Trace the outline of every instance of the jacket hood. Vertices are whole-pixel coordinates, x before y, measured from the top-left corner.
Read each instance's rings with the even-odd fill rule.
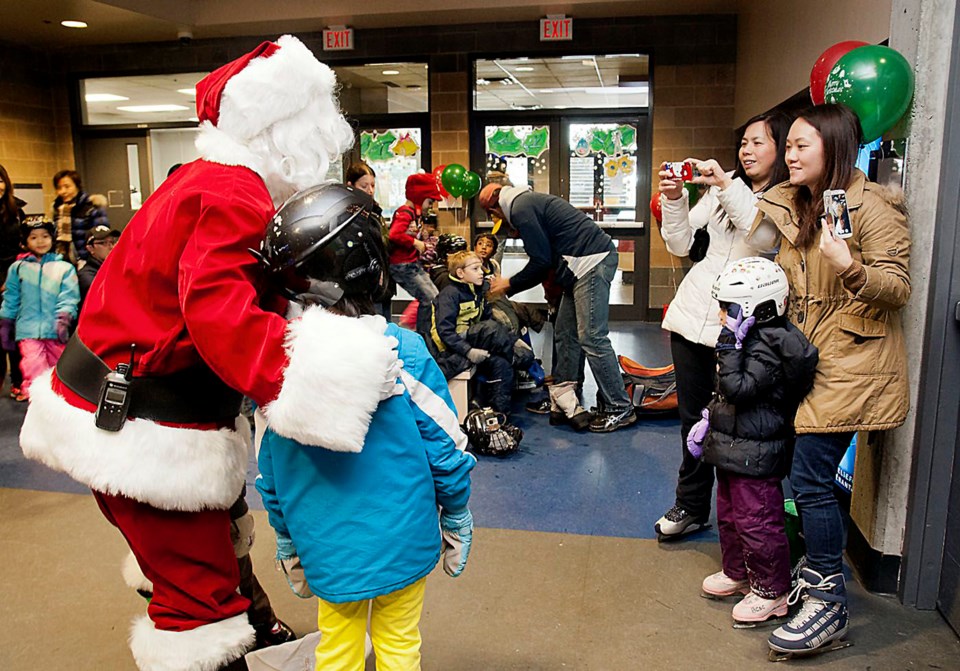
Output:
[[[531,190],[529,185],[521,186],[504,186],[500,192],[499,203],[504,215],[508,222],[510,221],[510,213],[512,206],[514,200],[520,195]]]

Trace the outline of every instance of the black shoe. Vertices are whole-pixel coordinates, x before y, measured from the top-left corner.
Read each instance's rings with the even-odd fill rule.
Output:
[[[256,648],[259,649],[285,643],[296,640],[297,636],[293,630],[282,621],[278,619],[274,623],[267,625],[255,626],[256,638]]]
[[[537,414],[549,414],[551,411],[551,402],[549,396],[547,396],[539,400],[527,403],[525,407],[527,411]]]
[[[595,432],[611,432],[623,427],[629,426],[635,422],[637,418],[633,407],[629,407],[622,411],[602,411],[597,413],[589,424],[590,431]]]
[[[568,418],[564,412],[560,411],[550,411],[550,418],[549,423],[553,426],[570,425],[574,430],[579,432],[588,429],[595,415],[591,413],[579,407],[579,411],[572,417]]]

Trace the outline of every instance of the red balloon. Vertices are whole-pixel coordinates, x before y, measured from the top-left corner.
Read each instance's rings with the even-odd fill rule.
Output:
[[[649,208],[652,215],[654,217],[658,224],[660,224],[662,220],[662,211],[660,199],[661,199],[661,193],[659,192],[654,193],[650,200]]]
[[[810,79],[810,93],[812,101],[815,105],[820,105],[825,103],[824,91],[827,78],[830,72],[839,60],[842,57],[855,48],[868,45],[869,43],[851,40],[837,43],[830,47],[822,53],[811,70]]]
[[[447,166],[445,163],[434,168],[432,172],[436,180],[436,184],[441,194],[445,199],[450,197],[450,195],[443,186],[441,178],[443,172]]]

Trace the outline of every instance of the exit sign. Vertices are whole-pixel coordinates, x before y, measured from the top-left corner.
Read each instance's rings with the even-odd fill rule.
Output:
[[[572,40],[572,18],[560,16],[558,17],[550,17],[540,20],[540,41],[567,41]]]
[[[352,28],[340,27],[335,27],[323,30],[323,47],[324,51],[354,50],[354,32]]]

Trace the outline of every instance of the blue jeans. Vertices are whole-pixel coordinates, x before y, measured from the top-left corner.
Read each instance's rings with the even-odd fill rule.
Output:
[[[840,573],[842,569],[842,554],[844,542],[844,528],[839,506],[834,493],[834,483],[837,469],[853,437],[853,431],[840,433],[804,434],[797,436],[790,478],[790,483],[800,517],[806,545],[807,566],[824,576]]]
[[[609,304],[610,286],[616,272],[619,262],[617,251],[613,248],[604,260],[577,280],[573,288],[573,296],[564,293],[558,311],[555,326],[555,340],[557,351],[557,363],[554,370],[556,382],[577,381],[581,348],[597,383],[604,410],[611,412],[622,412],[630,406],[630,400],[626,392],[617,358],[608,336]]]
[[[390,274],[397,284],[403,288],[421,303],[430,303],[439,293],[438,289],[419,262],[402,263],[389,265]]]

